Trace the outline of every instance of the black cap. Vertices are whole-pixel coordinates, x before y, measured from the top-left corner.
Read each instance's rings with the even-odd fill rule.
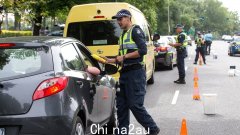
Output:
[[[180,24],[178,24],[174,27],[177,28],[182,28],[184,27]]]
[[[116,15],[111,18],[114,19],[115,19],[123,17],[131,17],[132,16],[130,12],[128,10],[124,9],[123,9],[119,11]]]

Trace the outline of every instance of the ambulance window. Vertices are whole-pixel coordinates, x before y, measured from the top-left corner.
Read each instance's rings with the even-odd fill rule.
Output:
[[[118,44],[118,40],[122,30],[120,28],[116,20],[107,21],[103,20],[105,21],[96,21],[82,22],[70,23],[68,27],[67,37],[73,37],[81,41],[87,46],[91,46],[110,45],[116,45]]]

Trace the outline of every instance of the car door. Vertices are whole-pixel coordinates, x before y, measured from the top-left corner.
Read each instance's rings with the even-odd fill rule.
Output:
[[[85,107],[88,118],[89,124],[94,123],[99,123],[98,113],[98,97],[96,91],[95,83],[92,81],[93,79],[91,75],[89,73],[85,72],[85,68],[86,68],[83,61],[80,56],[75,47],[74,44],[68,44],[61,46],[61,54],[63,59],[64,69],[64,74],[69,77],[69,82],[73,82],[69,85],[74,85],[75,91],[74,89],[74,94],[76,94],[76,99],[80,104],[82,103]]]
[[[98,75],[100,76],[95,76],[93,80],[96,84],[96,88],[98,99],[98,116],[100,121],[103,122],[111,116],[113,106],[115,98],[115,91],[111,88],[110,79],[107,75]],[[97,61],[90,56],[91,55],[89,51],[79,43],[76,44],[80,50],[79,50],[85,63],[89,66],[100,68],[100,67]]]

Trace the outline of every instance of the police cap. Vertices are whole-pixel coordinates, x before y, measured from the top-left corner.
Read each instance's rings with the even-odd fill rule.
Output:
[[[114,19],[115,19],[123,17],[131,17],[132,16],[130,12],[128,10],[124,9],[123,9],[119,11],[116,15],[111,18]]]

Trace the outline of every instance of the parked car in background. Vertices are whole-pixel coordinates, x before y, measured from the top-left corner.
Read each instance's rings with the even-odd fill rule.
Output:
[[[221,39],[224,40],[226,39],[224,38],[228,35],[222,35]]]
[[[230,56],[234,56],[236,54],[240,54],[240,38],[235,38],[229,45],[228,51],[228,55]]]
[[[232,41],[233,39],[233,37],[229,35],[227,35],[224,37],[224,41]]]
[[[161,36],[159,40],[155,43],[155,62],[156,68],[160,68],[161,66],[165,66],[169,68],[167,69],[173,70],[174,66],[176,63],[176,50],[175,48],[168,45],[171,42],[175,43],[175,39],[174,41],[170,36]]]
[[[110,75],[117,72],[117,68],[112,65],[100,65],[96,60],[92,58],[90,52],[80,41],[70,38],[36,37],[20,37],[16,38],[2,38],[0,41],[0,113],[0,125],[1,135],[55,135],[84,135],[90,133],[90,126],[93,124],[105,125],[110,126],[106,129],[111,129],[116,126],[115,111],[115,97],[116,93],[115,86],[115,81]]]
[[[63,30],[57,30],[59,31],[54,31],[50,32],[47,36],[56,36],[63,37]]]

